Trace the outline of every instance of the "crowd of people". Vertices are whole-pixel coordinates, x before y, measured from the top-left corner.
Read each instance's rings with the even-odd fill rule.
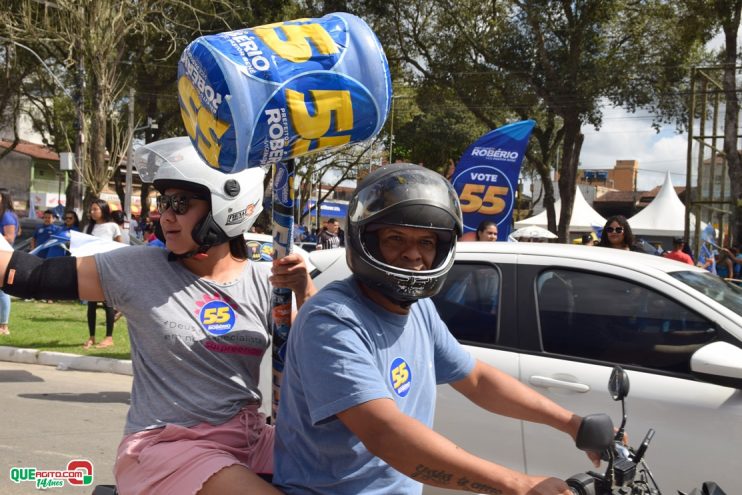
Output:
[[[653,247],[652,252],[667,258],[691,265],[706,268],[720,277],[742,285],[742,245],[718,248],[702,261],[695,260],[693,253],[685,239],[681,237],[672,238],[672,248],[665,250],[658,246]],[[630,225],[626,217],[621,215],[615,215],[608,218],[602,228],[598,238],[594,232],[584,233],[579,239],[579,243],[585,246],[593,246],[639,252],[648,252],[639,247],[641,241],[634,236]],[[480,223],[475,231],[462,234],[458,240],[462,241],[498,241],[498,230],[496,222],[485,220]],[[550,242],[545,237],[518,238],[518,242]]]
[[[112,210],[106,200],[94,199],[88,208],[86,226],[82,229],[80,217],[74,209],[62,210],[62,218],[58,218],[58,209],[46,209],[41,216],[42,224],[34,229],[29,242],[30,251],[41,260],[69,256],[69,232],[73,231],[85,233],[105,240],[131,244],[132,237],[154,247],[165,248],[164,244],[155,234],[157,223],[151,219],[140,224],[133,218],[127,221],[126,215],[120,210]],[[105,313],[106,337],[100,342],[96,344],[96,314],[99,302],[88,301],[87,321],[89,337],[82,346],[86,349],[110,347],[114,345],[112,336],[115,322],[122,314],[104,301],[99,303]],[[9,190],[0,187],[0,232],[11,247],[19,237],[21,230],[19,218],[15,210],[12,197]],[[0,291],[0,335],[10,335],[9,327],[11,300],[4,292]],[[51,299],[45,301],[52,303]]]

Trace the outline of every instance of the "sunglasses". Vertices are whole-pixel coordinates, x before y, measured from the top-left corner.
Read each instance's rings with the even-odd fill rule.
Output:
[[[158,213],[162,214],[171,207],[176,215],[184,215],[188,212],[190,205],[190,200],[195,199],[206,199],[201,196],[192,194],[188,195],[181,193],[177,193],[170,195],[158,195],[156,200]]]
[[[620,234],[624,232],[624,228],[622,227],[606,227],[605,229],[607,233],[614,233]]]

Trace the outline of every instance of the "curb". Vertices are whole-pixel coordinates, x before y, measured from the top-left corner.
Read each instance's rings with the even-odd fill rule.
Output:
[[[132,360],[121,360],[109,358],[62,353],[4,346],[0,346],[0,361],[8,361],[22,363],[54,366],[60,370],[94,371],[127,375],[132,376]]]

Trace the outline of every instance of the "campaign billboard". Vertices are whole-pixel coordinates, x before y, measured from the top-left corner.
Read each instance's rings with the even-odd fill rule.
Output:
[[[522,162],[529,139],[535,124],[532,119],[503,126],[487,133],[472,144],[462,156],[451,178],[451,182],[459,196],[463,217],[465,233],[475,231],[480,223],[485,220],[494,221],[498,226],[498,240],[507,240],[512,226],[512,215],[515,204],[518,179]]]

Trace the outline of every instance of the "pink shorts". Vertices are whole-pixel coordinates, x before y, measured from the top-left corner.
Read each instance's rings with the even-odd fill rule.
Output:
[[[196,494],[210,477],[222,469],[235,464],[240,464],[257,473],[273,473],[273,454],[274,432],[272,425],[266,425],[264,415],[257,412],[258,406],[247,406],[225,423],[217,426],[204,423],[191,427],[186,427],[170,424],[163,428],[141,431],[124,437],[119,446],[114,471],[119,494],[172,494],[185,495]]]

